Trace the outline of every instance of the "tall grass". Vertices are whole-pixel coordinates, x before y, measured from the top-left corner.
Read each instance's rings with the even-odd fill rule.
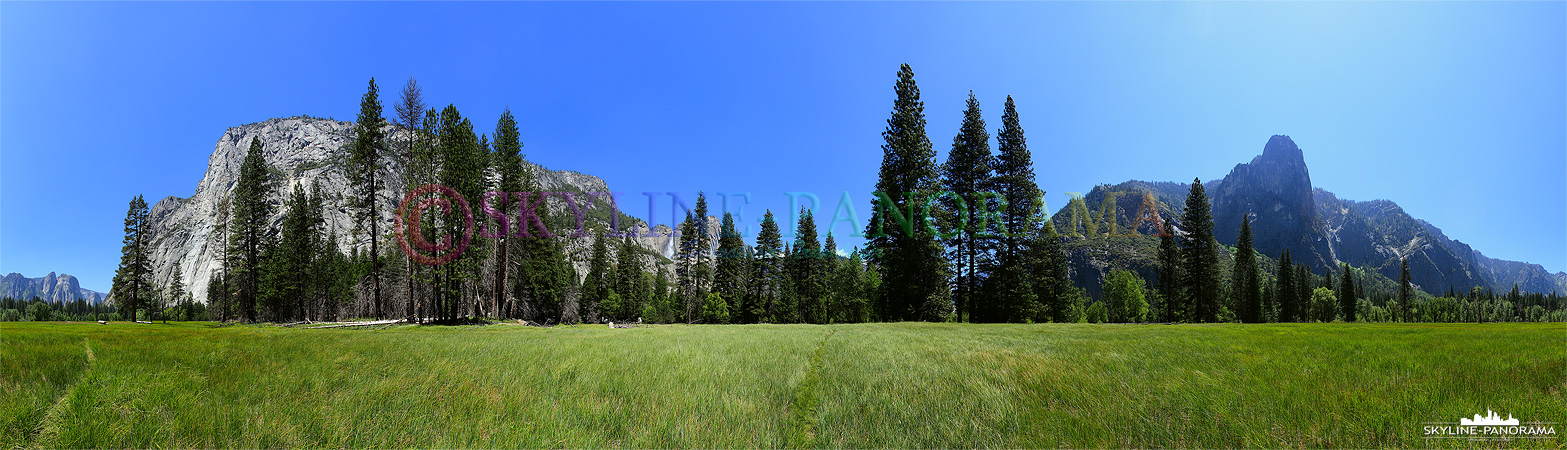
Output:
[[[677,326],[610,329],[599,326],[544,329],[516,326],[303,330],[263,326],[19,323],[0,328],[0,446],[17,447],[653,447],[1417,447],[1475,445],[1462,440],[1423,440],[1422,422],[1449,422],[1491,409],[1529,421],[1567,422],[1567,333],[1562,324],[1410,325],[1302,324],[1252,325],[982,325],[926,324]],[[1561,447],[1567,440],[1509,441],[1506,446]]]

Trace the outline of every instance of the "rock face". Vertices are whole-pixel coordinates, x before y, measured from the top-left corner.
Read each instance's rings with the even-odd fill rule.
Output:
[[[96,304],[102,302],[105,296],[101,293],[81,288],[76,277],[66,274],[58,274],[52,272],[44,277],[36,278],[27,278],[17,273],[10,273],[0,280],[0,297],[7,297],[22,300],[31,300],[34,296],[53,303],[64,303],[73,302],[79,299],[91,304]]]
[[[1317,275],[1345,263],[1372,270],[1392,280],[1398,280],[1401,259],[1408,258],[1413,284],[1429,293],[1440,295],[1450,287],[1462,292],[1476,285],[1506,292],[1516,283],[1521,290],[1531,292],[1567,292],[1567,273],[1551,274],[1538,265],[1489,258],[1461,242],[1447,238],[1437,227],[1408,215],[1395,203],[1387,200],[1357,201],[1339,199],[1332,193],[1312,186],[1302,151],[1288,136],[1272,135],[1261,154],[1245,164],[1238,164],[1225,179],[1204,183],[1212,204],[1216,238],[1223,245],[1235,246],[1242,217],[1250,213],[1255,246],[1266,258],[1278,258],[1283,249],[1289,248],[1293,262],[1308,264]],[[1114,266],[1135,270],[1154,283],[1156,241],[1152,238],[1068,241],[1067,248],[1075,282],[1090,293],[1097,293],[1105,274]],[[1132,224],[1143,192],[1151,193],[1158,201],[1161,215],[1178,229],[1189,183],[1129,181],[1121,184],[1098,186],[1085,197],[1091,209],[1098,209],[1108,192],[1119,192],[1116,216],[1122,231]],[[1063,207],[1052,220],[1058,229],[1065,229],[1071,212]],[[1153,233],[1145,224],[1137,231],[1145,236]]]
[[[270,200],[274,207],[269,226],[275,234],[284,212],[281,205],[294,188],[307,189],[317,181],[327,195],[324,203],[326,228],[337,234],[346,253],[357,247],[368,252],[369,241],[356,231],[351,211],[345,206],[350,186],[340,162],[347,159],[347,146],[352,143],[354,123],[307,117],[296,117],[270,120],[230,128],[222,135],[209,159],[208,167],[194,194],[188,198],[166,197],[151,207],[149,213],[153,283],[164,287],[171,279],[177,261],[188,289],[197,301],[206,301],[208,277],[221,270],[217,242],[213,230],[220,200],[231,197],[252,138],[260,138],[268,166],[280,180]],[[605,181],[579,172],[549,170],[527,162],[542,191],[609,192]],[[637,244],[651,251],[670,258],[674,247],[668,226],[659,225],[648,234],[647,225],[622,219],[621,228],[638,227]],[[402,171],[394,160],[380,168],[381,178],[388,181],[381,195],[393,206],[405,191],[396,175]],[[580,275],[585,275],[591,237],[574,237],[565,245]],[[394,206],[380,212],[383,231],[390,233]],[[565,203],[557,197],[548,202],[552,214],[566,214]],[[394,242],[383,241],[382,251],[396,252]],[[393,139],[400,139],[401,131],[388,126],[387,131]],[[477,199],[470,199],[477,217],[482,220]],[[589,217],[588,226],[602,222]]]
[[[1215,223],[1215,236],[1225,245],[1234,245],[1239,233],[1241,220],[1249,214],[1255,244],[1260,253],[1277,258],[1284,249],[1289,249],[1293,260],[1307,264],[1320,273],[1334,261],[1330,245],[1326,242],[1324,225],[1318,216],[1309,174],[1301,150],[1288,136],[1273,135],[1265,146],[1262,154],[1245,164],[1239,164],[1225,177],[1209,189]]]

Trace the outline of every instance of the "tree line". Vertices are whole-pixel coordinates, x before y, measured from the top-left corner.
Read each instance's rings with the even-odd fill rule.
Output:
[[[403,318],[413,322],[458,323],[475,319],[525,320],[540,324],[608,321],[678,323],[835,323],[880,321],[1039,322],[1228,322],[1515,320],[1560,319],[1562,301],[1557,295],[1472,293],[1428,299],[1411,289],[1406,270],[1395,299],[1367,295],[1355,269],[1344,264],[1336,284],[1332,272],[1318,276],[1283,252],[1275,265],[1254,251],[1248,216],[1233,250],[1216,242],[1210,204],[1200,180],[1193,180],[1179,223],[1165,224],[1147,193],[1137,219],[1149,221],[1158,235],[1156,283],[1148,284],[1135,272],[1115,268],[1103,281],[1100,299],[1074,285],[1063,245],[1071,240],[1117,235],[1117,220],[1107,206],[1096,219],[1080,198],[1068,206],[1075,225],[1061,234],[1050,221],[1014,100],[1008,95],[994,140],[972,91],[946,161],[939,163],[927,132],[924,105],[911,68],[903,64],[897,75],[864,249],[840,250],[831,232],[821,237],[811,210],[801,208],[796,223],[780,225],[768,210],[752,246],[745,243],[731,214],[711,218],[703,193],[671,236],[678,241],[673,259],[641,248],[630,233],[613,233],[601,224],[619,219],[594,196],[544,195],[533,172],[526,167],[516,119],[504,110],[492,133],[479,133],[454,105],[427,109],[416,80],[407,81],[395,106],[395,120],[386,120],[375,79],[369,82],[345,157],[338,163],[350,181],[348,192],[327,194],[318,186],[292,186],[281,205],[270,203],[280,187],[258,137],[251,140],[233,194],[219,202],[213,234],[222,268],[210,275],[204,319],[248,321],[333,320],[348,317]],[[411,225],[393,231],[385,215],[411,206],[382,194],[388,187],[433,184],[448,186],[468,200],[479,199],[507,219],[485,224],[499,232],[476,234],[462,255],[442,265],[424,265],[408,247],[389,244]],[[121,263],[112,290],[122,317],[163,315],[167,299],[187,298],[178,268],[170,286],[155,288],[149,269],[146,203],[137,195],[127,213]],[[449,215],[427,214],[410,217],[427,243],[462,234],[463,221]],[[356,225],[346,237],[324,225],[328,195],[343,195]],[[546,230],[585,230],[576,241]],[[179,317],[197,318],[193,302],[186,301]],[[794,240],[785,242],[779,227],[794,226]],[[283,221],[270,226],[274,208],[281,208]],[[579,274],[574,261],[586,261],[586,273]],[[1220,252],[1232,255],[1227,268]]]

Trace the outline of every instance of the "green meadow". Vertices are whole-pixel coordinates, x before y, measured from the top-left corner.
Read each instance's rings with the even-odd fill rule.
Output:
[[[6,323],[0,329],[0,443],[7,447],[640,447],[663,448],[900,447],[1564,447],[1567,425],[1567,327],[1562,324],[979,325],[961,324],[754,325],[536,328],[513,325],[390,328],[377,330],[279,328],[265,325],[40,323]],[[1489,409],[1527,421],[1557,422],[1558,438],[1504,442],[1424,439],[1421,425],[1483,414]]]

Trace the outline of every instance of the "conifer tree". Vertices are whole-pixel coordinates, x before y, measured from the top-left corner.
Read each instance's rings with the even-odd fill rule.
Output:
[[[487,188],[487,176],[493,157],[474,131],[471,121],[463,116],[454,105],[448,105],[439,113],[439,123],[436,131],[437,159],[440,163],[436,181],[454,190],[465,199],[480,199]],[[479,288],[474,285],[483,260],[487,255],[487,243],[477,231],[473,229],[469,244],[457,259],[440,266],[439,282],[435,300],[442,319],[457,319],[465,305],[477,306]],[[438,215],[439,225],[445,235],[458,239],[465,235],[466,221],[459,212],[449,216]],[[470,203],[470,209],[476,208],[477,203]],[[464,298],[466,292],[469,298]]]
[[[1263,308],[1259,291],[1260,281],[1260,276],[1258,271],[1248,213],[1243,215],[1240,231],[1237,241],[1236,254],[1233,260],[1234,267],[1232,271],[1232,297],[1236,306],[1237,314],[1242,321],[1248,323],[1257,323],[1263,321]]]
[[[764,215],[756,242],[754,257],[754,274],[752,278],[752,294],[753,302],[750,306],[749,317],[757,321],[778,323],[779,304],[785,287],[784,282],[781,233],[772,213],[768,209]]]
[[[1355,322],[1357,319],[1357,296],[1355,285],[1354,277],[1348,262],[1342,264],[1341,284],[1339,288],[1338,297],[1340,304],[1341,314],[1345,322]]]
[[[1030,275],[1033,294],[1010,301],[1005,311],[1004,322],[1023,322],[1029,320],[1037,322],[1075,322],[1075,303],[1081,295],[1069,278],[1069,268],[1058,236],[1051,223],[1042,221],[1033,243],[1029,245],[1029,252],[1025,264],[1033,270]]]
[[[1408,265],[1407,257],[1400,260],[1400,277],[1399,282],[1400,286],[1399,291],[1398,306],[1400,310],[1395,312],[1399,315],[1398,320],[1403,321],[1408,321],[1407,314],[1412,297],[1411,286],[1412,288],[1410,273]]]
[[[944,240],[948,259],[952,261],[954,293],[958,321],[971,320],[973,303],[978,296],[980,277],[977,272],[991,265],[989,230],[976,220],[987,206],[984,198],[976,195],[993,185],[993,160],[989,144],[989,135],[976,96],[970,91],[959,134],[955,136],[946,162],[940,167],[943,187],[952,195],[940,197],[956,229],[951,237]]]
[[[747,270],[746,247],[742,237],[738,231],[731,213],[725,212],[721,225],[715,262],[714,291],[728,302],[728,308],[737,322],[744,316],[740,312],[741,299],[745,293],[745,282]]]
[[[633,319],[639,315],[643,309],[643,294],[645,290],[642,284],[645,278],[642,269],[642,255],[630,233],[626,233],[623,237],[616,256],[615,292],[619,294],[620,303],[617,309],[613,310],[611,317],[620,319],[624,321]]]
[[[1296,272],[1294,279],[1294,283],[1296,290],[1295,299],[1297,303],[1296,315],[1296,320],[1302,322],[1307,322],[1311,321],[1311,303],[1314,287],[1314,275],[1306,264],[1303,263],[1294,265]]]
[[[382,106],[373,76],[361,101],[359,116],[355,126],[355,137],[348,160],[349,167],[347,171],[354,196],[353,204],[356,209],[357,222],[366,230],[370,243],[369,256],[369,272],[371,287],[371,302],[374,317],[383,318],[381,287],[381,264],[379,248],[381,199],[379,195],[385,183],[380,174],[380,168],[386,164],[387,153],[383,130]]]
[[[882,317],[891,320],[942,320],[951,310],[950,292],[947,288],[947,268],[942,248],[929,228],[930,198],[937,185],[936,154],[925,131],[924,106],[911,68],[905,63],[900,69],[895,87],[897,97],[884,133],[883,159],[876,187],[879,196],[873,202],[871,219],[867,224],[867,244],[872,261],[883,273],[881,291],[878,296]]]
[[[1002,204],[998,223],[992,229],[999,236],[995,251],[996,265],[987,284],[988,295],[970,305],[971,320],[985,322],[1012,321],[1000,313],[1004,303],[1032,304],[1037,301],[1030,281],[1032,277],[1025,257],[1030,251],[1042,222],[1044,192],[1037,187],[1031,157],[1012,97],[1008,95],[1003,112],[1002,127],[996,132],[997,150],[994,175],[987,188],[1001,196]]]
[[[528,235],[541,231],[529,229],[530,223],[518,223],[519,230],[508,230],[512,211],[517,210],[524,199],[512,202],[508,199],[518,197],[512,194],[521,192],[525,196],[534,190],[534,184],[522,166],[522,156],[520,152],[523,147],[514,117],[508,109],[504,110],[496,125],[495,136],[495,150],[497,171],[500,176],[500,196],[499,209],[507,219],[502,221],[499,232],[500,238],[495,240],[495,263],[491,304],[491,309],[496,317],[506,317],[501,312],[504,294],[507,290],[508,276],[507,269],[510,250],[509,241],[513,234]],[[545,201],[541,196],[537,201],[541,203]]]
[[[599,316],[600,304],[607,300],[612,289],[613,281],[608,253],[607,237],[604,230],[600,229],[595,233],[587,276],[582,283],[581,295],[579,305],[579,314],[584,322],[596,323]]]
[[[258,137],[253,139],[240,169],[240,176],[234,188],[229,244],[235,247],[236,264],[232,274],[235,278],[236,302],[240,317],[247,322],[255,322],[262,257],[268,246],[267,236],[272,208],[269,198],[274,187],[274,181],[263,158],[264,149]]]
[[[1182,223],[1186,229],[1181,241],[1183,252],[1184,272],[1187,303],[1192,314],[1191,319],[1196,322],[1217,322],[1220,305],[1220,284],[1217,242],[1213,234],[1214,226],[1209,202],[1200,179],[1194,179],[1187,197]]]
[[[807,323],[826,323],[825,308],[825,277],[822,263],[826,255],[822,254],[812,212],[802,206],[797,224],[796,236],[791,257],[788,264],[793,284],[793,292],[796,303],[794,309],[799,321]]]
[[[1298,290],[1296,286],[1296,270],[1292,263],[1290,254],[1288,249],[1284,249],[1279,260],[1277,274],[1277,286],[1276,293],[1280,307],[1280,322],[1296,322],[1300,316],[1300,310],[1298,296]]]
[[[1157,258],[1159,263],[1158,286],[1160,299],[1156,306],[1163,321],[1172,322],[1188,320],[1189,316],[1184,295],[1182,269],[1184,265],[1181,253],[1172,230],[1172,232],[1161,235]]]
[[[148,247],[151,240],[148,218],[148,208],[143,196],[138,195],[129,202],[127,215],[124,221],[124,237],[122,241],[122,258],[113,280],[111,290],[115,298],[116,305],[122,315],[128,320],[135,320],[135,311],[144,308],[152,291],[150,260],[148,253]]]

